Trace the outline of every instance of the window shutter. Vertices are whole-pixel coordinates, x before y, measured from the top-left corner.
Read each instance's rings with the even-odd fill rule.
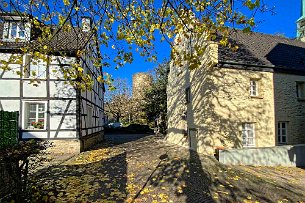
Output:
[[[8,39],[9,37],[9,22],[5,22],[4,24],[3,31],[3,39]]]

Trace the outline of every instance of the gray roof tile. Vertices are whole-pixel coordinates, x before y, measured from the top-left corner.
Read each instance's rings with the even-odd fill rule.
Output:
[[[299,40],[295,39],[289,39],[284,37],[260,33],[254,32],[248,33],[244,33],[240,30],[231,33],[230,38],[231,42],[238,45],[239,49],[237,51],[233,51],[229,48],[220,46],[219,49],[219,61],[225,61],[238,62],[244,64],[250,64],[268,66],[274,66],[277,68],[282,68],[298,70],[305,70],[305,43]]]

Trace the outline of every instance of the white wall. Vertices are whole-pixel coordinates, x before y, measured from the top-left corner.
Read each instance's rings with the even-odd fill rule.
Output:
[[[75,98],[76,96],[76,90],[69,84],[65,84],[65,82],[63,81],[50,81],[50,97],[54,97],[69,98]]]
[[[29,83],[29,81],[23,81],[23,96],[26,97],[45,97],[47,96],[47,92],[46,81],[41,81],[39,85],[38,86],[34,86],[34,85]]]
[[[1,80],[0,78],[0,97],[19,97],[20,95],[20,88],[19,90],[20,83],[19,85],[19,80]]]
[[[7,111],[19,111],[20,103],[20,101],[18,100],[0,100],[0,110]]]

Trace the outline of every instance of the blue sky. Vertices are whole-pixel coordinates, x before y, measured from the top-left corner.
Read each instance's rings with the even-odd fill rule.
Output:
[[[301,0],[268,0],[268,7],[274,7],[275,14],[267,13],[260,14],[256,15],[256,20],[261,21],[257,26],[256,31],[264,33],[273,34],[282,34],[290,38],[296,37],[296,21],[300,16]],[[169,46],[166,42],[162,43],[156,42],[156,50],[158,54],[158,59],[157,63],[145,62],[145,59],[141,57],[135,52],[135,59],[132,64],[128,64],[118,70],[114,70],[114,68],[107,68],[103,70],[107,72],[112,75],[114,79],[119,77],[120,78],[126,78],[131,86],[132,78],[132,74],[139,72],[144,72],[153,69],[157,64],[162,62],[165,58],[169,58],[170,52]]]

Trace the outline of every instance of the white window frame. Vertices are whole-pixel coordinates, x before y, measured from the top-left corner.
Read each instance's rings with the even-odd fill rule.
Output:
[[[287,144],[288,132],[288,122],[283,121],[279,121],[278,123],[277,130],[277,142],[280,144]],[[283,142],[283,137],[285,137],[285,142]],[[283,124],[285,124],[285,128],[283,128]],[[282,133],[285,132],[285,135]]]
[[[24,39],[26,39],[26,31],[25,24],[23,22],[13,21],[7,21],[3,24],[5,24],[4,30],[5,29],[7,30],[3,32],[3,39],[6,40]],[[16,36],[12,37],[11,34],[12,36],[12,24],[15,23],[16,23]],[[20,36],[20,32],[22,32],[24,33],[22,37]],[[23,29],[20,28],[23,27]],[[23,26],[20,26],[21,25]]]
[[[255,123],[242,123],[242,141],[243,147],[253,147],[257,146],[255,144]],[[252,131],[252,135],[253,135],[252,137],[248,136],[251,135],[250,131]],[[250,141],[251,138],[252,140],[252,142],[248,142]]]
[[[258,80],[252,79],[250,79],[250,96],[257,97],[259,95],[258,88]]]
[[[29,130],[46,130],[47,116],[47,101],[40,101],[34,100],[31,100],[27,101],[23,101],[23,112],[22,119],[23,117],[22,129]],[[28,116],[30,116],[26,114],[30,112],[26,109],[29,108],[29,104],[44,104],[44,127],[42,129],[28,128],[28,123],[27,125],[28,120]],[[38,115],[39,111],[37,111],[36,114],[36,122],[40,119]]]
[[[24,78],[46,78],[46,72],[47,66],[46,62],[43,62],[40,58],[39,61],[32,61],[30,55],[26,55],[25,62],[25,67],[27,68],[27,72],[25,73]],[[33,76],[32,74],[34,70],[36,74],[36,76]]]

